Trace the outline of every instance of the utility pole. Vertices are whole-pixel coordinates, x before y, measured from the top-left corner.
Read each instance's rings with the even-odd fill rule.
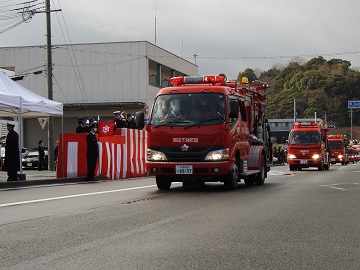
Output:
[[[53,94],[52,71],[52,65],[51,32],[50,0],[45,0],[46,8],[46,17],[47,39],[47,73],[48,95],[48,99],[53,100]],[[48,116],[48,161],[49,169],[50,171],[54,171],[54,120],[52,116]]]
[[[193,56],[194,56],[195,66],[197,64],[196,60],[197,56],[198,56],[200,55],[195,53]]]
[[[51,37],[52,39],[51,32],[51,18],[50,13],[52,12],[50,9],[50,0],[45,0],[46,25],[47,31],[47,73],[48,95],[48,99],[53,100],[53,88],[52,75],[53,77],[52,68],[52,50]],[[48,167],[50,171],[54,171],[55,168],[54,163],[54,117],[50,116],[48,118]],[[55,11],[61,11],[59,10],[52,10]]]

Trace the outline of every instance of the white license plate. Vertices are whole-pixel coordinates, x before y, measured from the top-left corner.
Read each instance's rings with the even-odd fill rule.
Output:
[[[176,174],[192,174],[193,170],[193,166],[191,165],[176,165]]]
[[[331,161],[335,161],[336,159],[335,158],[331,158]]]
[[[29,167],[32,167],[32,163],[27,163],[28,168]]]
[[[300,160],[300,164],[307,164],[309,162],[306,160]]]

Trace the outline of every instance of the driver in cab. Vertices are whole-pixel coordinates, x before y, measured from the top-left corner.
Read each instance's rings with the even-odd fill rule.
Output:
[[[179,99],[172,99],[174,100],[170,101],[170,106],[169,111],[165,116],[164,118],[167,119],[176,119],[183,120],[187,118],[181,113],[181,104]]]

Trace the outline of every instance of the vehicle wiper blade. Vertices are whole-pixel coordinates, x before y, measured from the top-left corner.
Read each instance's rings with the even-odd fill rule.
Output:
[[[191,127],[196,126],[200,127],[201,126],[201,122],[203,121],[198,121],[190,125],[186,125],[184,128],[186,129]]]
[[[158,125],[154,125],[154,129],[155,128],[162,126],[168,126],[173,124],[184,123],[188,123],[192,121],[186,120],[169,120],[165,122]]]
[[[217,117],[215,118],[211,118],[203,120],[200,121],[200,123],[208,122],[222,119],[223,120],[225,119],[222,117]]]

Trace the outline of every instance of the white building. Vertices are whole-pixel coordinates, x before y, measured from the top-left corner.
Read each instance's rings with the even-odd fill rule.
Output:
[[[113,120],[113,111],[119,110],[134,113],[138,111],[149,111],[154,98],[160,88],[167,85],[170,78],[174,76],[189,75],[198,75],[198,67],[194,64],[155,45],[145,41],[123,42],[63,45],[53,45],[52,51],[53,71],[53,100],[64,103],[64,119],[63,128],[64,132],[74,132],[77,125],[77,117],[98,117],[102,120]],[[30,90],[48,99],[48,91],[46,71],[46,59],[47,51],[46,46],[28,46],[24,47],[0,47],[0,68],[16,72],[16,76],[24,76],[18,83]],[[47,125],[42,129],[37,119],[25,119],[23,125],[23,145],[29,148],[35,147],[41,138],[45,143],[48,137]],[[54,118],[54,141],[58,138],[62,128],[61,119]]]

